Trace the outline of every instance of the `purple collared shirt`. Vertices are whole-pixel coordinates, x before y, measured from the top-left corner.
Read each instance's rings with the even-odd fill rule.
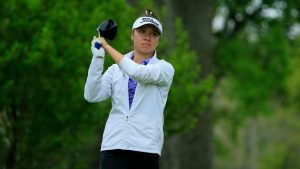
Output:
[[[129,103],[129,107],[130,109],[133,101],[133,100],[137,84],[137,83],[138,82],[133,79],[129,78],[128,85],[128,89]],[[143,65],[147,65],[150,61],[153,58],[151,57],[147,59],[142,61],[141,64]],[[134,58],[134,54],[131,59],[133,60]]]

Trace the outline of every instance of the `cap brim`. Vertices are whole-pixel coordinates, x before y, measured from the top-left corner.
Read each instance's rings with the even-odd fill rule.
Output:
[[[142,26],[147,25],[151,25],[155,27],[158,31],[161,35],[162,34],[162,30],[163,31],[161,23],[156,19],[151,17],[141,17],[137,19],[136,20],[134,23],[132,27],[132,31],[133,30]]]

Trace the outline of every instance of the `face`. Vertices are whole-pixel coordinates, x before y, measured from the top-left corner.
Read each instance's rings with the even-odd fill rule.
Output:
[[[133,40],[134,48],[135,52],[137,52],[143,55],[152,55],[159,43],[160,38],[160,34],[159,33],[154,26],[150,25],[145,25],[136,29],[132,32],[131,39]]]

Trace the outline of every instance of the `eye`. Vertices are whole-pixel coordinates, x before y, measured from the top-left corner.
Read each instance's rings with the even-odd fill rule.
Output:
[[[155,37],[159,36],[160,35],[159,32],[155,31],[151,33],[153,34],[152,35]]]
[[[145,33],[147,31],[145,29],[141,28],[136,30],[140,33]]]

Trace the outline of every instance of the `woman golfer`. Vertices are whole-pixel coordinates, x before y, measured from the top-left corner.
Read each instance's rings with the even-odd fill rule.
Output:
[[[101,146],[101,169],[159,169],[159,158],[161,154],[164,138],[163,130],[164,118],[163,112],[167,101],[168,94],[174,74],[174,69],[172,65],[166,61],[159,58],[156,49],[159,43],[163,30],[162,25],[151,10],[147,10],[144,15],[136,19],[132,27],[131,38],[134,50],[124,55],[109,45],[103,37],[93,38],[91,48],[93,56],[88,72],[84,93],[85,99],[90,102],[99,102],[111,98],[112,104],[112,108],[106,123]],[[117,63],[110,66],[103,75],[104,60],[105,52]],[[102,47],[99,49],[95,48],[95,43],[100,43]]]

